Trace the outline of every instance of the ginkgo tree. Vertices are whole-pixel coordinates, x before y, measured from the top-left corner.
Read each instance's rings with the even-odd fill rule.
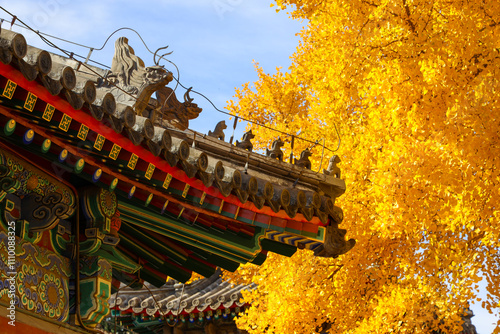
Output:
[[[500,305],[500,202],[500,1],[493,0],[276,0],[275,9],[289,11],[291,17],[306,22],[290,67],[268,75],[256,64],[259,80],[239,88],[227,107],[232,113],[314,140],[324,138],[328,153],[341,157],[342,178],[346,181],[348,191],[335,203],[345,211],[342,226],[357,243],[348,253],[337,258],[317,258],[309,251],[298,251],[291,259],[273,255],[260,267],[244,266],[232,277],[236,282],[258,282],[258,288],[244,295],[252,307],[238,318],[238,325],[252,333],[429,333],[434,331],[460,333],[463,313],[472,300],[498,315]],[[254,125],[258,147],[267,147],[279,134]],[[326,168],[326,158],[321,162],[321,146],[313,149],[313,169]],[[482,278],[487,281],[487,298],[481,301],[478,296],[478,283]],[[311,144],[295,140],[294,154]],[[500,321],[495,332],[500,333]]]

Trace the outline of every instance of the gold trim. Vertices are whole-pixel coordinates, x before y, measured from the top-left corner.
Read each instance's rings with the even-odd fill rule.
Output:
[[[205,199],[207,194],[208,193],[204,192],[203,193],[200,200],[199,204],[202,205],[203,205]]]
[[[105,137],[100,134],[98,134],[94,143],[93,147],[99,151],[101,151],[101,150],[104,145],[105,141]]]
[[[187,195],[190,188],[190,185],[188,184],[186,184],[182,194],[183,199],[184,197],[185,199]]]
[[[17,84],[14,82],[10,80],[8,80],[2,93],[2,97],[3,96],[9,99],[12,99],[13,96],[16,88],[17,88]]]
[[[47,121],[50,122],[52,118],[55,111],[55,107],[52,105],[48,103],[47,104],[45,108],[43,113],[42,118]]]
[[[36,104],[37,98],[38,97],[34,94],[30,92],[28,92],[28,94],[24,104],[23,107],[24,108],[29,111],[31,112],[33,111]]]
[[[178,216],[177,215],[178,220],[182,215],[185,209],[185,207],[182,207],[182,208]]]
[[[77,133],[77,138],[84,141],[84,139],[85,141],[87,136],[90,128],[83,124],[81,124],[78,134]]]
[[[167,174],[167,176],[165,178],[164,182],[162,186],[164,187],[162,188],[168,189],[171,181],[172,180],[172,176],[171,174]]]
[[[132,154],[127,165],[128,168],[132,170],[134,170],[138,161],[138,156],[136,154],[132,153]]]
[[[145,174],[145,178],[149,180],[151,179],[155,169],[155,164],[154,166],[151,162],[148,166],[148,167]]]
[[[114,160],[116,160],[121,150],[121,147],[119,145],[115,144],[114,144],[110,152],[109,153],[109,157]]]
[[[64,113],[59,124],[59,129],[64,130],[62,131],[67,132],[71,124],[72,120],[72,119],[69,115],[65,114]]]

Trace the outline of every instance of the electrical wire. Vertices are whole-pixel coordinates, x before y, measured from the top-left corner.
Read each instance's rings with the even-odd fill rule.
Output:
[[[314,141],[307,139],[303,138],[299,136],[282,131],[271,127],[256,121],[251,120],[238,115],[234,115],[218,108],[216,106],[210,99],[203,94],[197,91],[191,89],[191,92],[197,94],[207,100],[212,106],[215,110],[219,112],[227,115],[233,117],[237,117],[242,120],[256,125],[265,128],[279,133],[288,136],[292,136],[303,141],[308,142],[313,144],[313,148],[318,142],[318,140]],[[325,149],[331,152],[334,152],[339,149],[340,145],[340,135],[336,126],[335,125],[335,129],[337,133],[339,140],[338,148],[336,150],[332,150],[325,146]],[[178,83],[182,88],[187,89],[179,80]],[[173,78],[177,81],[175,77]]]
[[[128,30],[134,32],[142,42],[147,51],[154,55],[157,55],[151,51],[142,37],[136,30],[128,27],[124,27],[117,29],[110,34],[100,48],[96,48],[70,41],[51,35],[39,32],[39,31],[32,28],[17,17],[1,6],[0,9],[1,9],[14,18],[11,23],[12,26],[16,20],[20,22],[23,25],[15,24],[17,26],[23,27],[37,34],[43,42],[63,53],[71,59],[75,54],[61,48],[51,41],[44,37],[43,35],[95,51],[103,50],[112,36],[118,32],[124,30]],[[313,148],[318,142],[318,140],[314,141],[292,134],[276,129],[256,121],[251,120],[243,117],[234,115],[220,109],[205,95],[200,92],[193,90],[190,91],[202,97],[209,102],[216,111],[231,117],[239,117],[240,119],[250,123],[279,133],[291,137],[295,137],[300,140],[313,144]],[[158,61],[163,60],[167,61],[175,67],[177,71],[177,78],[173,76],[176,82],[176,85],[172,92],[167,98],[164,103],[165,104],[175,91],[179,85],[186,90],[189,89],[180,82],[180,72],[176,64],[164,57],[172,52],[169,52],[159,57]],[[335,123],[333,123],[338,139],[338,144],[337,149],[333,150],[328,147],[324,146],[325,149],[331,152],[335,152],[340,148],[341,140],[340,134]],[[80,61],[74,59],[97,76],[107,82],[106,78],[101,75]],[[136,97],[117,86],[113,83],[109,83],[124,93],[136,100]],[[110,68],[108,66],[95,62],[93,62],[105,67]],[[75,55],[84,59],[86,58],[80,55]],[[165,47],[156,50],[164,49]]]
[[[85,45],[74,42],[55,36],[32,29],[28,28],[22,24],[14,23],[13,25],[24,29],[28,29],[40,36],[41,35],[56,39],[62,41],[66,43],[75,45],[81,47],[90,49],[94,49],[93,48]],[[109,68],[107,69],[111,68],[107,65],[93,60],[89,60],[89,61],[102,67]],[[12,23],[12,21],[9,21],[3,18],[0,18],[1,23],[5,22]],[[83,56],[75,53],[73,55],[83,59],[87,59]],[[70,51],[66,50],[65,51],[65,52],[70,53]],[[6,10],[2,8],[4,11]]]

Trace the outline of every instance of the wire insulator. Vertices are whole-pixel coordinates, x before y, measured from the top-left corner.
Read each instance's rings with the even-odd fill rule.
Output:
[[[89,52],[86,58],[84,63],[87,64],[88,64],[88,62],[94,49],[92,47],[91,49],[90,47]]]

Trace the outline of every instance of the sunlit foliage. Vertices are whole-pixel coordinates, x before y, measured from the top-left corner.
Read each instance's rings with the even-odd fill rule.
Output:
[[[500,295],[499,221],[500,177],[500,2],[496,0],[413,0],[277,0],[274,9],[288,10],[294,19],[307,19],[307,26],[300,34],[301,39],[288,70],[279,69],[273,74],[267,74],[256,64],[259,80],[238,90],[228,107],[234,113],[313,140],[325,138],[327,147],[335,151],[338,141],[334,123],[340,132],[341,146],[337,153],[341,159],[342,178],[346,181],[347,191],[336,203],[346,213],[342,226],[357,243],[353,250],[336,259],[314,258],[311,252],[301,250],[291,258],[272,256],[260,267],[245,266],[234,276],[242,281],[259,283],[258,289],[244,296],[253,306],[237,323],[252,333],[308,333],[324,331],[331,333],[427,333],[439,329],[447,333],[459,333],[461,315],[468,302],[478,298],[478,283],[483,276],[488,284],[484,307],[498,315]],[[260,148],[268,146],[279,134],[253,126]],[[313,169],[320,169],[321,146],[314,147]],[[312,144],[296,140],[294,154]]]

